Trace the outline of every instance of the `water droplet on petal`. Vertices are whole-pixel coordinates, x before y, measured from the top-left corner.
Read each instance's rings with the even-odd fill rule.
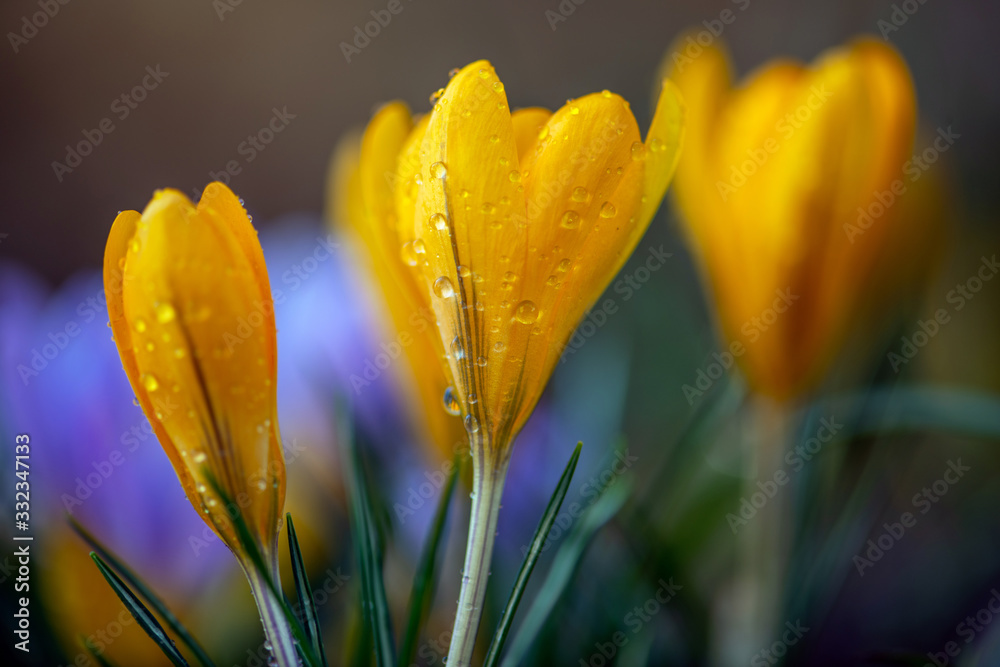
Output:
[[[444,179],[447,175],[447,169],[446,165],[442,162],[439,161],[432,164],[430,168],[430,172],[432,176],[439,179]]]
[[[521,177],[520,172],[516,170],[512,170],[509,174],[509,180],[516,183],[521,181]]]
[[[457,362],[465,358],[465,350],[461,339],[459,336],[455,336],[452,341],[450,347],[453,357]]]
[[[443,214],[439,213],[435,213],[431,215],[429,221],[437,230],[442,231],[447,229],[448,224],[447,219]]]
[[[143,385],[146,389],[146,390],[151,392],[156,391],[159,387],[159,383],[155,376],[151,374],[146,374],[142,376]]]
[[[573,201],[580,202],[586,202],[588,198],[588,192],[586,188],[581,186],[578,186],[573,189],[571,197],[572,197]]]
[[[615,216],[617,212],[615,207],[611,203],[606,201],[602,205],[600,212],[601,217],[605,218],[609,218]]]
[[[409,266],[417,266],[419,258],[414,248],[414,241],[408,241],[401,246],[401,257],[404,263]]]
[[[504,91],[504,85],[503,83],[499,81],[495,81],[492,86],[495,91],[499,93]]]
[[[438,277],[433,284],[433,290],[436,295],[441,298],[451,298],[454,294],[454,288],[449,278],[445,276]]]
[[[641,161],[645,159],[646,155],[645,145],[643,143],[636,141],[631,146],[631,155],[632,159],[637,161]]]
[[[522,324],[531,324],[538,320],[538,308],[531,300],[526,300],[519,303],[515,310],[515,319]]]
[[[135,330],[139,333],[145,332],[147,328],[146,322],[140,318],[136,318],[134,325]]]
[[[445,390],[443,398],[444,406],[445,410],[451,415],[456,416],[460,414],[460,406],[453,387],[449,386]]]
[[[164,324],[169,322],[175,319],[176,315],[174,307],[169,303],[164,302],[156,306],[156,318],[159,323]]]
[[[476,417],[470,414],[465,417],[464,423],[465,427],[468,432],[473,434],[478,432],[480,427],[478,421]]]
[[[568,229],[575,229],[579,227],[580,221],[580,217],[578,213],[574,211],[566,211],[561,218],[561,226]]]
[[[195,463],[202,463],[206,461],[207,457],[206,453],[203,451],[198,451],[193,454],[192,459]],[[203,487],[200,491],[204,492]]]
[[[489,202],[484,202],[480,209],[483,214],[491,215],[496,212],[496,206]]]

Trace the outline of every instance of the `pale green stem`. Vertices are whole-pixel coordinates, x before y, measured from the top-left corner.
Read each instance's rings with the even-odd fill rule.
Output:
[[[783,458],[787,450],[790,412],[786,407],[762,398],[749,402],[749,422],[746,426],[749,452],[743,497],[752,503],[754,495],[767,498],[766,502],[737,534],[738,553],[742,555],[733,587],[717,619],[720,638],[713,663],[727,667],[747,664],[751,657],[774,642],[774,635],[785,619],[780,618],[784,597],[784,580],[790,544],[789,526],[791,506],[792,484],[778,485],[774,482],[775,471],[789,472]],[[775,491],[773,497],[766,497],[768,486]]]
[[[489,575],[501,499],[509,458],[504,455],[499,462],[491,460],[493,456],[487,447],[478,446],[472,446],[473,470],[473,484],[469,531],[462,583],[447,661],[448,667],[466,667],[470,664],[481,617]]]
[[[266,581],[264,573],[259,572],[252,564],[247,563],[243,567],[259,611],[266,639],[278,667],[297,667],[300,663],[296,650],[293,632],[282,609],[282,601],[276,598]],[[276,557],[269,564],[271,569],[270,578],[280,590]]]

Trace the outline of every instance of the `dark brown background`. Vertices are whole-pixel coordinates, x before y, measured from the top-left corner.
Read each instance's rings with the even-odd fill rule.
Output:
[[[560,105],[565,99],[608,87],[627,96],[644,124],[654,72],[667,46],[681,29],[715,17],[732,2],[659,2],[587,0],[553,31],[544,13],[560,2],[478,2],[401,0],[403,9],[348,65],[339,47],[387,1],[340,2],[243,0],[220,19],[211,0],[174,2],[70,1],[15,54],[6,34],[21,29],[22,17],[38,12],[37,0],[6,0],[0,9],[0,86],[2,90],[0,176],[0,257],[20,258],[57,283],[77,269],[98,266],[109,225],[119,209],[142,208],[155,188],[172,185],[190,193],[208,183],[208,171],[223,169],[246,136],[265,126],[275,106],[296,115],[290,126],[232,181],[234,189],[246,200],[259,223],[286,212],[321,210],[326,163],[332,147],[345,130],[364,123],[378,102],[400,97],[418,109],[426,108],[428,95],[447,81],[447,71],[477,58],[491,59],[506,83],[512,106]],[[929,0],[891,37],[912,67],[927,128],[951,124],[964,138],[952,158],[960,169],[962,194],[977,219],[990,221],[995,204],[998,88],[997,7],[995,2]],[[741,73],[780,53],[808,59],[858,33],[876,31],[877,20],[890,16],[893,2],[753,1],[724,32]],[[65,160],[65,147],[110,114],[110,103],[142,79],[145,67],[159,64],[170,76],[126,119],[71,173],[58,183],[50,163]]]

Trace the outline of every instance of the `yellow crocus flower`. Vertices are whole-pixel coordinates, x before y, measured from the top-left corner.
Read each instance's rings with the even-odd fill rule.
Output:
[[[391,105],[378,114],[367,134],[372,164],[369,210],[376,209],[393,231],[383,252],[397,253],[416,276],[415,298],[434,312],[435,345],[469,438],[473,459],[473,504],[462,589],[448,663],[465,666],[470,659],[482,605],[499,504],[512,442],[530,415],[572,331],[630,255],[658,207],[676,166],[682,137],[683,107],[674,85],[665,82],[649,132],[644,141],[627,102],[608,90],[573,100],[554,113],[537,107],[510,112],[504,86],[487,61],[477,61],[456,72],[428,114],[414,121],[402,105]],[[394,209],[384,197],[389,192],[394,199]]]
[[[376,113],[362,137],[350,136],[341,141],[331,163],[327,217],[333,223],[348,230],[365,256],[364,266],[375,278],[394,331],[392,342],[399,345],[408,363],[410,374],[400,373],[402,390],[407,393],[411,421],[421,426],[427,438],[441,457],[449,459],[468,442],[460,419],[442,408],[449,383],[439,358],[433,312],[429,308],[429,297],[418,282],[415,273],[403,262],[393,195],[394,179],[385,177],[396,173],[396,158],[403,143],[411,131],[413,122],[406,106],[397,102],[385,106]]]
[[[440,343],[468,433],[486,449],[505,453],[533,409],[574,328],[627,259],[659,206],[679,156],[683,110],[673,85],[665,84],[649,134],[644,142],[627,102],[608,90],[571,101],[554,113],[536,107],[510,113],[504,88],[489,62],[478,60],[454,75],[432,110],[411,132],[397,159],[396,211],[404,260],[417,270],[437,322]]]
[[[272,298],[262,250],[242,202],[222,183],[211,183],[196,206],[179,190],[158,190],[143,212],[119,212],[110,232],[104,259],[104,280],[112,333],[131,386],[192,505],[237,557],[257,598],[266,631],[281,665],[298,663],[279,605],[268,591],[264,576],[277,577],[277,539],[285,492],[285,467],[278,428],[276,404],[276,335]],[[238,539],[230,515],[240,512],[271,573],[257,572]],[[210,474],[232,502],[225,507],[213,489]]]
[[[777,399],[788,399],[810,389],[823,378],[855,319],[887,306],[897,295],[877,288],[923,262],[937,221],[930,216],[912,217],[899,202],[913,187],[904,172],[915,136],[916,97],[906,65],[894,49],[880,41],[862,39],[823,54],[811,67],[787,60],[771,61],[734,87],[725,51],[718,44],[695,50],[682,36],[669,51],[661,70],[681,88],[690,112],[688,147],[676,173],[675,199],[695,253],[711,287],[720,327],[754,389]],[[895,248],[919,246],[904,257]]]

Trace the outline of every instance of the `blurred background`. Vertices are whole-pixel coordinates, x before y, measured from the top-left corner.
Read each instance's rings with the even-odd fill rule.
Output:
[[[0,48],[0,128],[0,417],[4,502],[13,503],[13,434],[32,434],[35,523],[40,534],[32,574],[33,648],[29,656],[12,649],[13,548],[0,550],[3,653],[21,664],[93,665],[78,638],[95,638],[115,664],[156,664],[161,658],[100,581],[83,545],[63,524],[71,512],[159,589],[224,664],[262,664],[256,614],[232,557],[206,536],[133,399],[109,334],[99,272],[109,227],[119,209],[142,209],[156,188],[175,187],[194,197],[211,180],[225,180],[244,200],[260,233],[273,283],[288,297],[276,310],[279,333],[279,407],[289,463],[290,501],[317,586],[328,594],[320,609],[328,634],[348,650],[360,620],[331,407],[337,394],[351,395],[384,501],[382,523],[389,542],[385,579],[396,614],[401,614],[439,490],[418,502],[424,483],[439,478],[444,459],[412,433],[392,374],[357,392],[351,383],[391,338],[351,244],[330,237],[322,220],[329,157],[340,136],[365,124],[379,103],[400,98],[422,113],[450,70],[482,57],[493,62],[514,107],[558,107],[568,98],[608,88],[630,100],[641,129],[649,125],[656,68],[678,33],[746,5],[723,35],[739,76],[782,54],[807,61],[859,34],[879,34],[901,4],[916,10],[885,35],[908,62],[916,87],[923,130],[951,126],[960,137],[935,169],[948,184],[950,246],[924,292],[884,337],[886,350],[944,303],[948,292],[1000,248],[998,148],[1000,5],[986,0],[883,2],[655,2],[592,0],[489,3],[407,0],[373,38],[357,35],[388,2],[205,0],[167,3],[7,0],[0,8],[6,44]],[[584,454],[568,500],[616,511],[598,534],[569,521],[543,557],[520,614],[523,619],[554,564],[567,572],[568,588],[537,637],[522,638],[524,663],[709,665],[716,626],[731,614],[717,593],[736,552],[726,514],[740,509],[745,388],[735,374],[692,402],[682,390],[722,347],[706,297],[668,197],[624,275],[646,259],[644,248],[664,246],[673,257],[631,296],[562,363],[514,452],[485,624],[492,627],[537,521],[576,440],[584,440]],[[867,388],[833,398],[848,425],[794,484],[797,539],[788,575],[787,621],[810,628],[776,660],[805,665],[890,664],[1000,665],[1000,623],[987,606],[1000,587],[1000,449],[996,395],[1000,392],[999,283],[987,286],[898,374],[878,352],[866,361]],[[417,665],[440,664],[457,592],[467,503],[459,492],[432,619]],[[872,568],[859,572],[854,559],[958,458],[969,470]],[[683,586],[670,603],[636,614],[670,580]],[[812,433],[828,404],[802,406],[802,433]],[[558,560],[568,532],[588,547]],[[630,640],[608,657],[608,642],[621,630]],[[623,473],[605,474],[627,455],[638,461]],[[628,487],[624,510],[609,490]],[[747,655],[747,664],[770,664],[764,656]],[[71,323],[81,334],[62,338]]]

